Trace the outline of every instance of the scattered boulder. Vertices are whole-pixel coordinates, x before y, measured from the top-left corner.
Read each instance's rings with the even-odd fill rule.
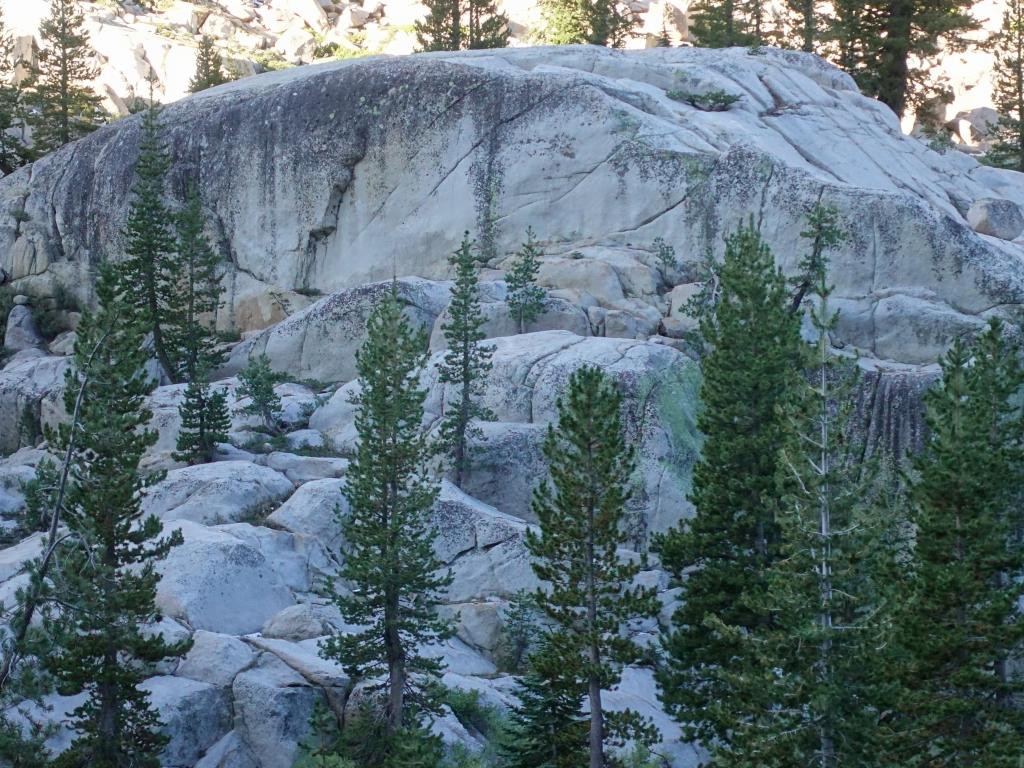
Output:
[[[348,503],[342,493],[345,481],[338,479],[321,479],[306,483],[299,487],[293,495],[267,518],[267,525],[317,540],[328,552],[335,553],[341,551],[343,543],[341,529],[335,515],[335,509],[341,509],[343,514],[347,513]]]
[[[212,685],[183,677],[160,676],[145,680],[140,687],[149,694],[151,704],[160,715],[164,733],[170,737],[161,754],[160,763],[163,768],[192,768],[203,754],[231,728],[231,721],[229,700],[224,690]]]
[[[45,342],[37,327],[30,307],[24,304],[16,304],[10,311],[7,319],[4,340],[4,348],[15,352],[28,349],[37,349],[45,346]]]
[[[229,687],[238,673],[248,668],[254,663],[256,655],[249,645],[230,635],[201,630],[197,630],[193,635],[193,644],[187,655],[179,663],[175,675],[222,687]]]
[[[1024,230],[1024,217],[1019,206],[1011,200],[988,198],[977,200],[971,204],[967,214],[968,223],[976,232],[1005,240],[1015,240]]]

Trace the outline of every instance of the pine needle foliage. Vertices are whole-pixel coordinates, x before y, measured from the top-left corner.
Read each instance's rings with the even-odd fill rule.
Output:
[[[438,371],[440,382],[451,385],[456,392],[454,399],[447,403],[445,416],[442,422],[440,439],[453,469],[455,485],[461,488],[471,461],[466,444],[471,437],[482,437],[482,433],[472,422],[493,420],[495,415],[479,403],[484,381],[492,366],[493,346],[480,343],[486,338],[482,328],[485,320],[481,311],[477,268],[472,245],[467,231],[460,246],[448,260],[455,271],[455,279],[447,312],[447,320],[442,327],[448,347]]]
[[[543,28],[542,35],[545,43],[557,45],[588,44],[621,48],[633,32],[640,18],[626,5],[614,0],[540,0]]]
[[[621,419],[622,394],[598,368],[585,366],[572,373],[565,395],[558,400],[558,425],[550,428],[542,447],[552,477],[535,491],[532,508],[539,522],[539,532],[528,531],[526,541],[537,576],[550,587],[536,591],[536,603],[555,625],[558,641],[550,645],[564,674],[584,681],[589,702],[589,766],[600,768],[606,764],[606,747],[618,738],[650,738],[650,730],[627,714],[609,717],[602,706],[601,691],[617,685],[623,664],[638,660],[641,650],[623,631],[630,621],[655,615],[659,608],[653,589],[631,585],[643,562],[621,560],[619,550],[626,543],[625,518],[636,451],[625,443]]]
[[[509,22],[506,14],[498,12],[495,0],[425,0],[427,16],[415,24],[417,39],[422,51],[451,51],[498,48],[507,47],[509,40]]]
[[[517,682],[516,693],[519,703],[512,712],[512,722],[501,749],[505,768],[586,768],[589,764],[589,721],[582,708],[587,683],[564,669],[557,647],[563,640],[556,634],[545,634],[527,660],[527,671]]]
[[[1010,341],[1001,323],[996,319],[972,345],[958,338],[941,361],[942,383],[926,395],[926,419],[930,432],[923,452],[914,459],[910,497],[915,536],[908,590],[896,620],[899,659],[894,673],[901,684],[889,753],[894,764],[913,767],[990,766],[994,768],[1015,767],[1024,751],[1024,712],[1014,704],[1024,692],[1024,681],[1015,667],[1024,636],[1019,610],[1024,591],[1024,548],[1021,543],[1022,453],[1023,422],[1017,399],[1024,381],[1018,345]]]
[[[1018,171],[1024,171],[1024,0],[1007,0],[1003,14],[1001,27],[994,40],[995,69],[994,100],[999,116],[993,131],[994,144],[984,157],[986,163]]]
[[[728,237],[722,266],[717,270],[719,299],[715,308],[705,310],[700,329],[711,350],[704,360],[698,427],[705,437],[700,458],[695,468],[691,498],[697,514],[655,541],[665,567],[683,587],[683,603],[673,616],[673,629],[662,637],[667,659],[658,673],[664,707],[682,724],[687,737],[710,743],[727,741],[734,721],[749,718],[751,704],[720,670],[756,664],[735,633],[751,632],[769,625],[772,619],[766,599],[769,569],[778,557],[779,537],[777,528],[779,457],[786,440],[803,358],[799,334],[799,316],[791,310],[786,280],[774,264],[772,254],[751,222]]]
[[[225,72],[222,57],[216,46],[214,39],[208,35],[202,35],[198,48],[195,74],[190,82],[189,91],[194,94],[215,86],[230,82],[232,78]]]
[[[217,444],[227,442],[230,420],[225,393],[210,387],[210,377],[225,358],[215,331],[216,314],[221,305],[219,259],[204,233],[204,222],[199,195],[192,187],[187,195],[185,208],[176,216],[177,243],[176,248],[182,274],[181,295],[183,312],[180,325],[172,331],[171,343],[181,356],[181,375],[188,383],[183,402],[179,408],[182,423],[174,458],[191,464],[209,461],[214,457]]]
[[[113,266],[103,265],[97,287],[100,310],[84,315],[75,348],[76,369],[69,372],[65,398],[69,412],[73,412],[83,368],[88,366],[88,381],[80,413],[80,428],[74,448],[64,519],[74,538],[64,551],[55,590],[67,609],[62,619],[49,625],[62,639],[46,663],[63,695],[87,692],[86,701],[73,712],[76,740],[53,764],[61,768],[88,768],[160,767],[159,754],[167,740],[147,693],[138,686],[149,676],[147,665],[185,653],[188,643],[167,643],[161,636],[145,632],[143,628],[161,619],[154,603],[159,576],[154,565],[182,540],[180,532],[161,537],[162,525],[154,515],[143,516],[140,493],[156,478],[142,475],[138,465],[146,449],[156,442],[156,433],[145,428],[151,416],[143,402],[156,384],[144,370],[147,357],[143,344],[145,327],[132,312]],[[66,441],[69,431],[64,426],[60,438]]]
[[[450,625],[436,615],[441,593],[450,581],[432,547],[436,535],[429,514],[437,495],[437,485],[429,476],[428,465],[433,452],[422,427],[425,392],[418,383],[425,361],[426,333],[412,327],[403,313],[394,282],[389,296],[378,304],[367,323],[368,338],[356,356],[361,389],[352,399],[357,408],[355,424],[360,441],[347,473],[344,494],[350,508],[348,515],[338,515],[348,546],[337,584],[331,584],[331,596],[348,622],[364,627],[355,633],[333,636],[321,646],[324,656],[341,662],[355,679],[375,679],[368,691],[381,694],[384,702],[384,730],[390,760],[411,745],[390,741],[421,727],[421,715],[436,708],[436,684],[442,664],[421,654],[422,647],[450,636]],[[352,589],[350,595],[341,589],[342,583]]]
[[[50,0],[50,14],[40,25],[39,33],[43,44],[36,64],[30,73],[25,96],[28,122],[32,128],[33,151],[37,154],[44,154],[95,131],[105,120],[100,98],[87,84],[98,76],[99,70],[94,61],[95,55],[84,27],[84,16],[76,0]]]
[[[264,354],[250,358],[246,366],[238,375],[239,384],[238,396],[249,401],[238,410],[241,414],[259,417],[263,430],[271,434],[277,434],[280,430],[280,417],[282,413],[281,400],[274,387],[286,379],[282,374],[272,370],[269,358]]]
[[[6,26],[0,10],[0,174],[6,175],[29,162],[32,154],[20,134],[23,109],[21,88],[14,83],[15,69],[18,63],[14,58],[14,46],[12,37]]]
[[[517,325],[517,332],[521,334],[525,332],[527,326],[538,318],[544,309],[547,292],[536,283],[543,253],[537,242],[532,228],[527,228],[526,240],[516,254],[506,275],[507,291],[507,303],[511,314]]]
[[[174,329],[181,324],[180,288],[182,281],[182,266],[177,258],[173,216],[165,203],[166,179],[171,160],[161,137],[160,108],[154,101],[142,116],[141,135],[131,202],[124,234],[126,258],[121,267],[125,295],[132,298],[138,313],[152,337],[153,351],[167,379],[176,383],[181,381],[181,361],[179,351],[174,348]]]

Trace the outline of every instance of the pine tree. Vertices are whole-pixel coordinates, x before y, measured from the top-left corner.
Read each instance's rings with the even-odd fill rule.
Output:
[[[424,20],[415,22],[418,43],[423,51],[456,51],[466,49],[486,49],[507,47],[509,39],[508,17],[498,12],[495,0],[424,0],[428,13]]]
[[[778,536],[775,520],[780,451],[788,435],[787,412],[792,403],[801,365],[798,314],[789,311],[786,281],[774,264],[772,255],[751,222],[727,238],[725,258],[718,272],[720,298],[716,308],[705,313],[700,329],[712,350],[704,360],[698,427],[706,437],[695,469],[691,496],[697,514],[655,542],[665,567],[683,586],[683,603],[673,617],[673,630],[662,637],[668,658],[659,673],[663,704],[683,725],[688,737],[707,743],[726,741],[731,723],[749,713],[743,690],[737,690],[718,672],[726,667],[741,674],[740,665],[755,665],[734,633],[767,626],[772,619],[765,601],[768,570],[778,555]],[[708,629],[713,625],[735,628],[725,634]]]
[[[586,686],[584,681],[566,673],[557,650],[562,641],[558,634],[544,635],[536,650],[528,657],[529,671],[517,681],[516,694],[520,704],[513,709],[511,726],[502,746],[505,768],[585,768],[589,764],[588,743],[589,722],[582,709]]]
[[[734,634],[754,664],[722,669],[721,675],[735,691],[746,689],[745,717],[732,724],[728,739],[714,746],[715,765],[783,767],[806,764],[830,768],[879,768],[881,701],[887,673],[883,660],[887,650],[891,596],[886,591],[895,568],[898,538],[875,489],[876,476],[863,461],[852,418],[857,373],[853,362],[834,355],[829,340],[838,318],[828,305],[833,289],[828,283],[822,241],[840,242],[837,230],[820,227],[823,210],[817,208],[805,236],[812,240],[811,254],[805,261],[816,269],[809,288],[813,300],[808,314],[818,340],[808,348],[807,380],[781,455],[780,484],[783,494],[778,519],[780,555],[768,571],[766,603],[774,610],[772,626],[739,633],[719,625],[715,631]]]
[[[546,291],[535,283],[540,267],[540,259],[543,254],[536,242],[532,228],[527,228],[527,240],[518,251],[506,278],[508,294],[507,303],[510,311],[517,324],[517,333],[524,333],[527,325],[535,320],[543,312],[546,298]]]
[[[491,369],[492,346],[480,344],[486,336],[481,329],[485,321],[480,306],[478,278],[472,244],[467,231],[460,246],[448,260],[456,271],[451,300],[447,309],[448,319],[442,326],[448,349],[438,370],[441,383],[454,385],[457,390],[454,400],[446,404],[446,413],[441,426],[441,441],[451,462],[455,485],[461,488],[465,473],[470,466],[466,440],[481,433],[472,424],[472,420],[493,420],[493,414],[478,402],[484,378]]]
[[[126,295],[133,298],[137,311],[152,335],[153,350],[165,376],[174,383],[181,381],[181,363],[179,351],[173,347],[174,329],[182,323],[181,295],[182,269],[175,253],[176,248],[172,215],[164,201],[167,174],[171,161],[161,139],[160,107],[153,102],[142,117],[142,132],[136,165],[132,199],[125,231],[127,258],[121,266]]]
[[[757,46],[765,43],[764,17],[765,13],[762,0],[697,0],[689,6],[690,30],[700,46],[715,48],[737,46]]]
[[[800,49],[806,52],[817,52],[821,45],[822,29],[825,19],[825,11],[821,0],[786,0],[786,8],[789,18],[789,24],[791,31],[789,36],[793,44],[798,45]]]
[[[1015,704],[1024,690],[1020,674],[1014,669],[1024,636],[1019,606],[1024,593],[1024,547],[1021,542],[1022,450],[1022,415],[1015,401],[1024,381],[1018,345],[1009,342],[1000,323],[994,319],[985,333],[970,347],[958,338],[941,361],[942,383],[926,395],[926,419],[930,432],[924,451],[914,459],[910,500],[915,539],[908,589],[896,618],[900,690],[890,755],[894,764],[911,767],[1015,766],[1024,752],[1024,711]]]
[[[93,62],[95,55],[84,27],[84,16],[75,0],[50,0],[50,16],[42,22],[39,32],[43,43],[36,66],[31,71],[26,93],[27,119],[32,129],[33,150],[37,154],[50,152],[95,130],[106,120],[101,105],[102,99],[86,84],[98,76],[99,69]]]
[[[273,435],[279,431],[279,419],[282,412],[281,401],[274,388],[276,384],[285,380],[283,375],[271,369],[269,359],[264,353],[249,360],[246,367],[238,375],[239,384],[238,391],[239,398],[248,398],[249,402],[238,411],[245,415],[257,416],[261,419],[263,429]]]
[[[585,681],[590,713],[589,736],[589,765],[593,768],[606,767],[606,744],[613,734],[623,737],[620,726],[631,724],[627,718],[609,718],[602,705],[601,691],[619,683],[621,664],[637,660],[640,648],[622,632],[628,621],[656,615],[659,606],[653,589],[630,585],[643,564],[620,560],[619,550],[627,540],[623,525],[630,493],[629,484],[634,467],[634,450],[625,443],[620,415],[622,395],[597,367],[583,367],[571,374],[566,395],[558,400],[558,428],[550,428],[542,449],[550,467],[551,483],[545,482],[534,492],[533,506],[541,532],[527,531],[526,544],[534,559],[533,570],[551,589],[537,589],[537,604],[557,626],[558,642],[551,645],[563,674]]]
[[[541,0],[544,41],[549,44],[561,45],[570,44],[590,44],[620,48],[632,33],[639,19],[629,7],[614,0]]]
[[[216,47],[214,39],[208,35],[203,35],[198,48],[195,74],[190,82],[189,90],[192,94],[232,81],[224,70],[222,57]]]
[[[213,390],[209,383],[210,375],[225,359],[219,347],[214,325],[217,311],[220,306],[220,289],[221,275],[217,273],[219,260],[203,231],[204,222],[198,193],[192,188],[188,193],[185,209],[176,217],[177,239],[176,249],[183,278],[184,312],[179,332],[171,341],[182,354],[182,374],[188,385],[179,411],[182,422],[175,458],[192,464],[211,460],[215,453],[217,443],[227,442],[230,422],[225,392]]]
[[[144,326],[134,315],[112,266],[103,265],[97,287],[100,309],[83,317],[75,350],[76,371],[69,372],[65,398],[69,413],[75,407],[81,367],[88,366],[89,381],[80,412],[81,431],[73,452],[72,481],[67,495],[64,518],[76,541],[62,553],[57,590],[68,609],[61,627],[63,642],[46,661],[64,695],[86,692],[88,699],[74,711],[74,726],[79,736],[54,765],[61,767],[118,768],[128,765],[159,768],[158,755],[166,741],[157,714],[138,685],[148,676],[145,665],[184,654],[188,643],[170,644],[142,628],[160,619],[154,603],[159,576],[153,565],[181,540],[180,532],[161,538],[161,522],[153,515],[143,517],[140,494],[152,480],[139,474],[139,461],[157,436],[145,427],[151,416],[143,401],[155,384],[145,371]]]
[[[1007,0],[1000,31],[995,38],[995,65],[994,102],[1000,116],[993,130],[994,144],[985,156],[985,162],[1001,167],[1024,172],[1024,0]]]
[[[0,9],[0,174],[7,175],[28,162],[31,154],[24,142],[19,136],[22,95],[19,88],[14,82],[14,70],[17,64],[14,60],[14,49],[12,37],[7,30]]]
[[[425,361],[426,338],[423,330],[414,330],[403,314],[394,282],[389,297],[378,304],[367,323],[368,338],[356,356],[361,388],[352,400],[358,410],[354,421],[360,441],[347,473],[344,494],[351,512],[339,518],[348,547],[339,578],[353,589],[350,595],[331,585],[331,596],[348,622],[363,628],[354,633],[333,636],[321,646],[324,656],[341,662],[356,680],[385,675],[369,689],[384,695],[384,747],[395,760],[416,741],[402,736],[420,728],[421,714],[436,706],[433,691],[442,663],[421,655],[420,648],[449,636],[450,628],[436,613],[441,591],[450,583],[450,576],[438,574],[441,564],[433,550],[434,532],[428,515],[437,495],[437,485],[428,477],[428,465],[432,452],[422,427],[425,392],[417,383]]]
[[[829,43],[838,64],[850,73],[864,92],[886,104],[899,116],[938,93],[936,83],[930,79],[929,62],[940,50],[955,50],[964,48],[964,33],[979,29],[978,22],[971,15],[972,0],[897,0],[876,4],[865,4],[856,0],[836,0],[831,17],[823,25],[823,36]]]

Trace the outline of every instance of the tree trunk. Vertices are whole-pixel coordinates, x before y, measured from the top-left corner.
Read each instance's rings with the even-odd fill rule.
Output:
[[[902,117],[907,105],[907,93],[909,81],[909,69],[908,60],[914,10],[913,0],[894,0],[889,4],[884,26],[885,34],[881,42],[879,60],[879,73],[876,96],[881,101],[892,109],[898,117]]]

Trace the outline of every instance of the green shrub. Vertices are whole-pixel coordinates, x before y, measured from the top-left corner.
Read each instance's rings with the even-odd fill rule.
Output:
[[[703,111],[712,112],[726,111],[740,99],[739,95],[732,94],[720,89],[701,94],[677,90],[667,90],[666,95],[671,99],[685,103]]]

